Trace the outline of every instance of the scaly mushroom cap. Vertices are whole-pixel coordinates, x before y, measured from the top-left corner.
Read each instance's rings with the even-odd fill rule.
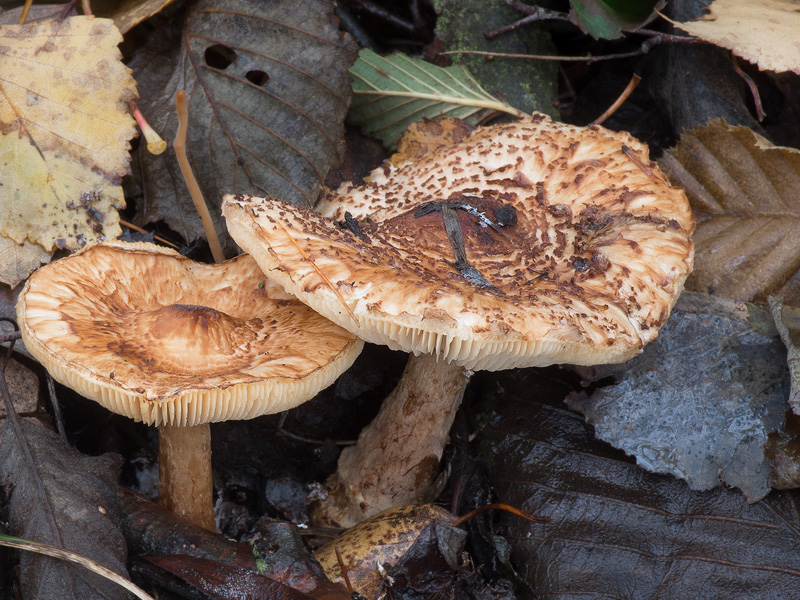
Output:
[[[272,200],[245,196],[226,196],[223,209],[232,238],[254,257],[266,274],[312,308],[368,341],[415,353],[431,353],[471,369],[498,369],[566,363],[585,365],[624,362],[641,351],[666,320],[692,266],[694,220],[683,190],[671,186],[648,156],[646,147],[627,134],[611,132],[597,126],[582,128],[553,122],[542,114],[514,123],[475,129],[457,142],[438,147],[426,155],[376,169],[361,187],[346,186],[322,199],[321,210],[327,217]],[[470,271],[458,264],[443,220],[445,209],[458,218]]]
[[[353,363],[364,343],[318,314],[266,279],[256,263],[247,254],[218,265],[198,264],[170,250],[147,243],[112,242],[90,246],[67,258],[52,263],[33,273],[19,297],[16,311],[25,346],[57,380],[112,411],[149,424],[191,425],[235,419],[246,419],[291,408],[311,398]]]

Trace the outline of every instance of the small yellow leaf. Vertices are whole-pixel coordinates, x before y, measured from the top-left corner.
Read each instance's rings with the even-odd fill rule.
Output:
[[[25,25],[0,26],[0,166],[3,176],[0,186],[0,232],[21,245],[26,239],[51,252],[55,247],[73,249],[98,239],[118,237],[120,231],[116,209],[125,206],[120,181],[129,169],[129,140],[135,133],[134,122],[127,109],[127,102],[135,98],[135,83],[128,68],[121,63],[117,44],[123,39],[111,20],[89,17],[74,17]]]
[[[694,36],[730,50],[735,54],[757,65],[762,69],[778,72],[791,71],[800,74],[800,14],[797,0],[753,0],[745,2],[738,0],[715,0],[708,8],[710,13],[695,21],[676,24]]]

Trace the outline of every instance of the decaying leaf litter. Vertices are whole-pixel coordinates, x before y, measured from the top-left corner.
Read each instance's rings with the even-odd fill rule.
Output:
[[[783,546],[792,544],[791,540],[781,540],[782,530],[788,531],[789,538],[794,528],[788,515],[792,514],[793,492],[772,492],[764,500],[752,505],[751,509],[742,503],[742,497],[738,490],[720,492],[688,492],[685,488],[663,488],[653,505],[637,500],[646,489],[654,489],[657,481],[672,484],[672,479],[657,479],[650,482],[634,475],[640,472],[639,467],[628,466],[634,482],[624,486],[621,474],[614,478],[606,474],[601,485],[589,464],[579,465],[580,472],[587,478],[572,488],[565,486],[563,480],[551,482],[544,487],[552,491],[566,494],[560,499],[552,495],[543,500],[542,494],[534,492],[536,488],[520,496],[511,492],[512,488],[500,484],[501,480],[515,484],[534,476],[531,463],[523,460],[509,467],[499,467],[512,453],[499,446],[497,451],[491,449],[490,456],[494,456],[494,469],[489,473],[501,495],[513,496],[514,502],[537,514],[558,515],[560,509],[570,507],[570,515],[576,511],[583,516],[589,512],[594,516],[588,519],[579,517],[578,529],[563,529],[561,525],[537,525],[527,531],[520,523],[503,519],[508,538],[514,551],[512,555],[524,581],[535,593],[568,594],[598,588],[591,586],[599,580],[591,575],[603,571],[603,585],[600,587],[608,593],[620,593],[623,588],[634,597],[658,597],[657,589],[671,586],[672,591],[686,590],[691,595],[702,597],[705,594],[722,593],[722,590],[757,586],[759,597],[771,597],[773,590],[792,589],[796,585],[797,567],[777,558]],[[689,279],[689,285],[703,293],[711,293],[734,302],[727,305],[728,316],[723,317],[718,311],[710,320],[726,319],[740,328],[738,332],[724,338],[718,361],[713,361],[713,344],[709,353],[714,366],[723,369],[735,355],[739,379],[732,379],[731,384],[736,386],[742,399],[739,404],[748,404],[750,417],[740,413],[735,400],[730,406],[734,420],[745,428],[728,427],[728,441],[725,442],[731,448],[730,456],[720,454],[715,446],[706,457],[713,456],[710,470],[700,462],[700,471],[704,474],[703,486],[714,485],[714,467],[725,473],[732,468],[737,471],[735,477],[723,476],[726,482],[750,482],[738,484],[752,498],[768,490],[769,485],[784,487],[793,485],[791,477],[786,476],[792,472],[791,446],[795,435],[792,430],[792,419],[785,428],[781,424],[780,412],[781,390],[788,389],[789,376],[781,355],[782,350],[777,342],[778,334],[789,345],[790,356],[797,351],[793,345],[792,305],[795,303],[795,273],[797,269],[797,254],[788,236],[780,235],[779,227],[789,226],[793,219],[791,202],[794,196],[790,193],[793,178],[796,177],[792,149],[772,148],[767,141],[745,131],[728,130],[734,135],[734,142],[724,128],[720,134],[713,130],[690,134],[686,137],[686,145],[701,139],[709,154],[704,155],[694,164],[681,158],[680,150],[670,153],[671,167],[662,161],[662,167],[675,177],[678,184],[686,187],[698,217],[696,275]],[[653,98],[670,97],[662,106],[670,117],[661,121],[681,122],[701,122],[711,118],[732,115],[730,107],[737,104],[737,114],[744,115],[736,124],[755,120],[747,114],[746,104],[753,101],[733,68],[712,74],[719,80],[720,77],[727,77],[732,86],[715,85],[716,95],[694,98],[684,92],[696,88],[696,81],[710,81],[708,74],[686,58],[693,52],[718,52],[722,63],[732,64],[723,52],[711,47],[701,47],[695,45],[660,46],[639,63],[637,69],[644,69],[644,90],[647,89],[650,96],[635,93],[615,116],[612,116],[609,125],[635,131],[641,124],[654,122]],[[648,552],[657,556],[671,556],[668,548],[655,549],[646,541],[660,535],[647,533],[639,520],[625,537],[624,549],[611,541],[597,538],[580,527],[592,526],[595,531],[598,526],[622,517],[619,507],[637,502],[654,513],[663,515],[664,522],[650,524],[656,530],[669,526],[670,520],[686,520],[688,512],[674,503],[684,506],[686,502],[696,502],[702,508],[689,511],[700,522],[728,522],[734,524],[730,529],[709,531],[709,539],[723,540],[730,535],[732,539],[746,534],[748,526],[778,533],[772,542],[762,537],[752,543],[750,551],[740,556],[729,556],[719,561],[719,549],[701,545],[693,555],[694,558],[676,557],[652,563],[649,575],[631,579],[633,556],[647,556]],[[203,5],[193,21],[188,17],[185,21],[173,20],[175,35],[160,38],[171,44],[174,52],[182,32],[186,34],[186,42],[179,42],[185,60],[180,64],[191,64],[200,67],[195,73],[211,73],[208,80],[222,72],[224,78],[246,87],[241,89],[253,90],[260,87],[280,98],[286,100],[276,89],[270,89],[270,80],[275,88],[284,78],[274,75],[276,71],[265,68],[261,59],[250,59],[245,44],[236,45],[222,35],[209,35],[206,30],[198,33],[194,29],[199,25],[203,29],[202,14],[220,14],[213,6]],[[674,376],[674,367],[666,371],[664,364],[656,358],[654,367],[643,361],[644,369],[638,371],[639,382],[643,374],[648,382],[648,394],[654,393],[656,402],[648,402],[639,393],[627,398],[616,389],[636,381],[636,368],[630,374],[622,373],[617,375],[624,382],[616,387],[604,373],[581,373],[582,380],[567,375],[565,382],[554,385],[553,389],[540,389],[541,399],[546,404],[549,391],[551,403],[559,404],[566,395],[564,387],[578,391],[589,385],[587,401],[581,401],[584,409],[595,411],[602,398],[606,411],[610,405],[608,401],[618,395],[624,400],[620,406],[625,407],[625,402],[634,402],[639,409],[641,405],[659,404],[659,391]],[[273,428],[273,438],[286,437],[305,458],[304,469],[287,460],[290,475],[287,481],[294,481],[290,489],[303,489],[304,482],[310,481],[302,473],[316,471],[315,481],[324,481],[324,473],[320,473],[318,465],[310,466],[320,461],[332,468],[337,448],[335,441],[354,437],[359,429],[348,423],[349,433],[339,438],[310,413],[306,417],[295,416],[295,433],[280,426],[276,431],[275,422],[264,420],[264,426]],[[791,134],[794,121],[782,110],[791,103],[780,98],[792,98],[793,80],[788,75],[772,76],[753,67],[747,67],[744,74],[756,83],[762,95],[758,100],[766,106],[767,121],[756,126],[758,135],[772,138],[778,146],[793,146]],[[227,480],[217,484],[221,491],[244,499],[244,505],[225,497],[220,497],[227,506],[239,507],[228,516],[230,520],[234,513],[239,515],[240,524],[237,526],[242,533],[255,525],[256,516],[272,511],[272,514],[302,514],[302,510],[290,509],[288,503],[285,509],[280,508],[285,501],[274,484],[267,496],[274,505],[264,506],[265,497],[260,489],[254,486],[252,474],[248,477],[239,469],[238,479],[223,475]],[[211,99],[204,113],[201,109],[193,118],[199,121],[200,131],[217,132],[221,126],[230,135],[220,138],[223,147],[226,145],[233,153],[236,166],[232,171],[248,174],[247,152],[256,151],[247,141],[240,143],[230,137],[238,132],[235,127],[229,127],[230,119],[241,119],[242,111],[220,92],[206,94]],[[604,81],[615,81],[615,75],[631,68],[631,63],[622,63],[617,69],[606,65],[594,73],[599,73],[593,81],[586,73],[580,73],[576,68],[565,70],[574,95],[560,105],[563,118],[568,119],[571,112],[576,118],[587,110],[586,96],[581,91],[601,88]],[[150,170],[143,167],[146,160],[135,163],[134,170],[141,176],[128,181],[127,201],[135,200],[134,217],[140,219],[148,206],[160,201],[161,195],[148,190],[142,185],[142,174],[164,172],[174,189],[183,184],[177,176],[176,164],[167,162]],[[385,395],[387,385],[391,389],[391,384],[364,373],[363,377],[351,378],[347,385],[339,384],[332,394],[337,398],[359,399],[362,404],[361,412],[369,412],[369,407]],[[174,230],[185,236],[185,240],[202,235],[196,215],[186,206],[177,213],[171,210],[177,202],[167,203],[137,222],[147,226],[153,220],[167,221]],[[140,104],[148,115],[156,112],[147,105],[148,100],[158,97],[158,93],[170,87],[174,79],[179,81],[188,77],[185,71],[182,74],[179,69],[165,68],[161,72],[147,75],[147,70],[138,68],[134,74],[143,98]],[[484,376],[471,386],[466,407],[486,406],[486,402],[496,402],[495,409],[509,403],[505,393],[492,382],[503,380],[494,378],[495,376]],[[190,151],[196,167],[214,163],[217,147],[214,145],[214,134],[200,135],[190,141]],[[455,9],[446,2],[437,2],[436,7],[442,14],[439,16],[440,39],[447,39],[447,49],[465,49],[464,40],[456,39],[451,30],[447,29],[448,19]],[[672,61],[669,84],[678,93],[666,94],[659,87],[658,77],[646,75],[647,61]],[[757,380],[748,378],[741,372],[754,368],[753,363],[746,358],[753,353],[763,360],[766,355],[769,366],[760,375],[774,371],[757,391],[747,387],[759,385]],[[581,573],[570,572],[564,558],[568,554],[576,556],[590,549],[596,558],[603,559],[595,566],[590,566]],[[219,184],[216,168],[201,169],[201,183],[212,206],[221,197],[213,191],[226,184]],[[733,53],[760,62],[759,56],[769,57],[772,46],[761,49],[757,45],[765,40],[746,40],[747,47],[732,47]],[[558,548],[557,540],[569,540],[569,552],[558,550],[555,555],[536,555],[535,558],[528,553],[529,545],[524,542],[532,537],[540,542],[535,547],[537,551],[550,548],[553,541]],[[502,420],[493,421],[484,439],[491,445],[505,437],[507,428],[520,426],[519,420],[512,424]],[[776,300],[772,302],[773,314],[779,314],[783,321],[775,329],[768,311],[755,305],[736,304],[737,301],[765,302],[769,294],[780,294],[782,310]],[[72,204],[81,210],[89,230],[99,219],[93,218],[95,203],[100,199],[91,195]],[[640,462],[655,455],[670,455],[671,448],[686,441],[671,442],[667,435],[667,445],[653,449],[645,436],[644,443],[638,446],[647,450],[639,454]],[[568,449],[559,443],[559,431],[565,431],[555,420],[549,434],[542,432],[544,447]],[[581,23],[597,37],[615,37],[621,30],[605,29],[602,20],[599,23]],[[137,56],[151,67],[155,64],[151,59],[157,52],[171,51],[145,43]],[[171,99],[164,99],[159,105],[165,120],[159,127],[164,133],[166,122],[174,122]],[[245,448],[244,456],[247,456],[247,443],[235,435],[226,437],[227,449],[217,448],[218,456],[224,457],[226,452],[230,452],[230,444],[234,440]],[[688,326],[690,319],[680,310],[672,317],[677,332]],[[695,587],[696,583],[712,577],[721,583],[714,592]],[[706,21],[720,21],[720,27],[730,27],[718,14],[726,12],[723,3],[712,9],[712,16]],[[677,5],[666,10],[672,9],[671,18],[680,22],[699,17],[699,13],[688,17],[679,13],[684,8]],[[265,21],[263,15],[242,9],[243,18],[249,24]],[[547,561],[551,566],[546,574],[519,567]],[[217,581],[217,592],[224,585],[236,580],[236,571],[228,571]],[[414,29],[415,19],[419,19],[419,12],[410,11],[412,16],[400,22],[410,26],[404,30],[406,36]],[[318,117],[325,126],[340,126],[343,110],[329,119]],[[753,402],[758,398],[769,398],[774,408],[764,412]],[[667,583],[669,571],[680,567],[685,576],[678,581]],[[81,400],[71,400],[66,389],[58,386],[58,394],[70,405],[80,406]],[[585,8],[589,3],[574,3],[572,20],[576,20],[576,15],[586,15]],[[663,136],[656,131],[640,132],[637,135],[658,142]],[[315,163],[322,177],[316,176],[316,185],[319,185],[325,178],[324,171],[327,171],[330,165]],[[25,277],[26,267],[12,266],[13,277]],[[512,32],[517,44],[520,37],[525,39],[525,27],[519,27]],[[193,575],[184,575],[184,590],[193,583],[200,584]],[[517,431],[517,440],[532,438],[532,430]],[[475,75],[485,90],[502,92],[488,85],[481,75]],[[759,507],[785,520],[773,523]],[[575,509],[578,497],[591,501],[585,508]],[[246,175],[234,175],[234,184],[250,185],[245,183]],[[677,126],[666,137],[678,138],[684,132]],[[357,3],[345,8],[365,18]],[[501,572],[491,571],[491,561],[479,566],[497,577]],[[613,44],[606,44],[591,49],[602,50],[615,49],[607,54],[618,50]],[[464,486],[451,474],[450,484],[457,490]],[[705,384],[718,389],[714,377],[706,377]],[[646,417],[649,425],[657,425],[658,410],[655,411],[655,417]],[[503,51],[503,35],[496,37],[498,45],[493,49]],[[603,112],[605,106],[594,104],[594,117]],[[618,444],[636,454],[624,437]],[[149,76],[153,93],[145,93],[143,90]],[[714,510],[731,511],[720,520]],[[746,565],[749,567],[731,570],[723,565]],[[669,335],[657,343],[672,346]],[[297,123],[284,116],[284,122],[289,124],[289,131]],[[388,29],[395,22],[388,18],[381,26]],[[597,456],[604,456],[607,450],[597,445]],[[750,434],[754,423],[759,432],[754,439]],[[284,102],[284,107],[288,104],[291,112],[300,106],[291,104],[291,101]],[[193,234],[186,226],[186,222],[195,221]],[[678,534],[676,541],[664,541],[662,543],[680,546]],[[265,55],[271,52],[256,49],[254,56]],[[702,557],[713,557],[719,564],[703,561]],[[176,214],[171,221],[156,215]],[[605,559],[616,568],[610,569],[600,563]],[[709,410],[703,408],[702,403],[696,409],[709,416]],[[592,384],[587,384],[592,377],[606,376]],[[173,196],[188,199],[185,193],[172,192]],[[773,63],[763,63],[762,68],[778,68]],[[527,389],[524,394],[524,400],[534,400]],[[779,3],[771,3],[769,9],[780,10]],[[744,480],[742,476],[749,472],[758,474],[755,480],[749,474]],[[138,149],[138,160],[144,153],[143,144]],[[625,34],[630,40],[638,40],[636,34]],[[20,252],[12,249],[9,255],[16,258]],[[264,465],[261,472],[271,471],[273,467]],[[726,97],[720,90],[735,90]],[[170,26],[170,21],[161,21],[164,29]],[[349,59],[338,58],[346,62],[354,57],[351,47]],[[774,39],[768,41],[771,46],[780,38],[774,35]],[[302,72],[304,65],[290,65]],[[128,64],[135,66],[137,53]],[[198,39],[203,39],[201,46],[193,45]],[[237,31],[250,29],[239,24]],[[147,462],[146,451],[139,461]],[[752,465],[743,470],[735,465]],[[324,83],[329,83],[325,77],[316,77]],[[772,194],[763,194],[763,190],[775,190]],[[314,433],[309,432],[316,422],[317,430]],[[98,446],[96,441],[91,443],[96,453]],[[362,415],[361,421],[369,420],[369,415]],[[466,578],[466,572],[458,572],[459,577]],[[679,349],[682,340],[676,340],[674,343]],[[651,22],[646,27],[662,27]],[[249,191],[246,187],[229,191]],[[723,413],[715,405],[712,412]],[[628,45],[638,46],[638,41],[632,41]],[[725,417],[718,421],[724,428]],[[309,447],[309,442],[298,438],[317,442]],[[771,348],[769,351],[758,350],[760,347]],[[326,35],[331,35],[331,28],[326,29]],[[479,556],[480,549],[471,548]],[[388,372],[382,367],[379,369],[385,375]],[[626,417],[636,418],[634,414],[626,414]],[[134,436],[142,438],[141,430]],[[280,41],[286,47],[286,37]],[[531,408],[525,414],[535,414]],[[541,108],[553,111],[548,105]],[[308,162],[308,155],[300,161]],[[571,54],[571,49],[560,54]],[[502,588],[494,587],[495,594]],[[453,60],[462,60],[455,54]],[[749,449],[743,455],[741,448]],[[614,460],[623,460],[618,454]],[[557,42],[563,31],[556,35]],[[315,118],[311,110],[307,115]],[[700,321],[701,328],[708,325]],[[750,323],[754,331],[747,330]],[[371,390],[372,400],[367,401]],[[142,8],[144,12],[155,9]],[[225,27],[218,22],[215,27]],[[209,129],[202,129],[207,122]],[[190,31],[187,25],[194,23]],[[334,36],[325,39],[341,39]],[[682,178],[673,172],[684,174]],[[657,353],[658,348],[648,351]],[[560,373],[555,380],[563,378]],[[215,41],[222,41],[222,44],[214,44]],[[281,168],[290,170],[285,164]],[[711,494],[711,496],[702,496],[698,494]],[[780,464],[781,473],[776,471]],[[508,17],[509,24],[514,17]],[[231,110],[231,116],[224,111]],[[555,374],[549,371],[551,379]],[[750,427],[744,422],[750,420]],[[637,439],[634,435],[628,441]],[[140,453],[142,439],[139,439]],[[596,549],[603,548],[602,554]],[[687,60],[691,68],[686,68]],[[171,90],[180,86],[179,82]],[[164,137],[171,139],[170,133]],[[508,576],[508,572],[503,572],[503,576]],[[769,470],[770,463],[775,467]],[[477,413],[479,420],[484,419]],[[547,65],[545,71],[553,65]],[[298,175],[298,181],[304,179]],[[692,476],[686,476],[692,482]],[[212,593],[206,588],[206,594]],[[330,59],[333,64],[337,59]],[[65,597],[63,594],[54,597]]]

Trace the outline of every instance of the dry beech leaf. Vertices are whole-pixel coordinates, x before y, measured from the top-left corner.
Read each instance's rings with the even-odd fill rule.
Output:
[[[0,26],[0,162],[4,171],[0,195],[5,209],[0,214],[0,232],[21,245],[26,239],[51,252],[55,247],[70,249],[104,238],[115,238],[121,233],[116,210],[125,206],[120,181],[128,171],[128,140],[135,134],[134,123],[125,103],[135,97],[135,84],[117,49],[121,36],[111,21],[84,16],[24,25]]]
[[[338,30],[332,3],[324,0],[260,2],[253,0],[202,0],[191,5],[186,14],[180,46],[162,49],[146,48],[133,61],[143,100],[139,105],[153,126],[166,139],[173,140],[177,124],[174,99],[177,89],[185,88],[189,101],[188,155],[224,244],[232,244],[219,217],[219,205],[225,193],[250,193],[268,195],[308,208],[313,205],[330,168],[338,164],[343,154],[344,118],[351,100],[351,78],[348,69],[356,59],[357,47],[351,38]],[[163,220],[188,240],[204,237],[201,223],[183,182],[172,150],[156,157],[139,150],[139,169],[144,196],[140,223]]]
[[[553,519],[550,524],[530,524],[507,517],[503,534],[511,546],[511,561],[530,588],[529,597],[563,600],[579,598],[624,598],[628,600],[731,598],[738,600],[775,600],[800,597],[800,555],[790,550],[800,545],[800,520],[796,493],[774,491],[761,502],[749,505],[738,491],[721,487],[705,492],[692,492],[684,482],[671,477],[648,473],[625,459],[625,455],[592,437],[592,428],[579,416],[560,407],[539,404],[537,395],[531,392],[542,372],[534,369],[498,374],[495,385],[503,387],[503,400],[480,435],[490,461],[490,477],[498,500]]]
[[[769,294],[785,295],[796,288],[795,279],[800,269],[800,181],[800,150],[775,146],[746,127],[733,127],[719,119],[703,127],[684,132],[677,146],[662,157],[658,164],[669,176],[672,183],[685,188],[696,217],[694,271],[687,281],[686,289],[747,301],[766,298]]]
[[[715,0],[708,7],[709,13],[698,20],[676,24],[693,36],[730,50],[735,54],[757,65],[763,70],[779,72],[790,71],[800,74],[800,13],[797,0],[750,0],[746,2],[739,0]]]
[[[51,255],[39,245],[26,240],[20,245],[10,238],[0,235],[0,281],[14,287],[26,278],[41,265],[50,261]]]

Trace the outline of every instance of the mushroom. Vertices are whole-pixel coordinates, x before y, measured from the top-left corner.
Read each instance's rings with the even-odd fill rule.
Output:
[[[471,371],[559,364],[593,365],[627,361],[658,335],[692,268],[694,220],[683,190],[671,186],[648,157],[646,147],[628,134],[611,132],[598,126],[583,128],[554,122],[541,114],[517,122],[475,129],[460,139],[412,156],[407,154],[375,170],[361,187],[346,184],[320,201],[321,215],[269,199],[227,195],[222,209],[231,235],[255,259],[267,275],[317,311],[367,341],[413,353],[402,379],[354,447],[343,450],[323,512],[325,520],[347,526],[393,505],[418,502],[434,477],[448,431]]]
[[[24,344],[58,381],[116,413],[159,427],[159,494],[162,504],[202,526],[214,530],[209,423],[279,412],[301,404],[332,383],[356,359],[364,343],[316,313],[266,279],[256,263],[247,254],[217,265],[196,263],[171,250],[146,243],[111,242],[94,245],[39,269],[29,279],[18,299],[17,314]]]

